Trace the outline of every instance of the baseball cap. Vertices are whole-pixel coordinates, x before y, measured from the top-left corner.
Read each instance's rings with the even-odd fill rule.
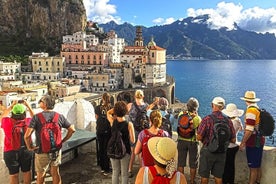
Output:
[[[26,110],[24,105],[22,104],[17,104],[15,105],[14,105],[12,109],[12,113],[18,115],[19,114],[23,114],[25,111]]]
[[[212,101],[213,104],[219,106],[224,107],[225,105],[225,100],[221,97],[215,97]]]

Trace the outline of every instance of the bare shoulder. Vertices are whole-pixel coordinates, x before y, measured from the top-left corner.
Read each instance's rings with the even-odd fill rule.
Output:
[[[139,184],[143,183],[143,180],[145,167],[141,167],[138,172],[136,177],[135,184]]]

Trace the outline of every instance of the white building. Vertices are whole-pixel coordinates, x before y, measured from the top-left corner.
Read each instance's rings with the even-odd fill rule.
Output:
[[[15,62],[17,61],[11,62],[6,62],[0,61],[0,74],[3,75],[14,75],[16,73],[20,73],[21,71],[21,63]]]

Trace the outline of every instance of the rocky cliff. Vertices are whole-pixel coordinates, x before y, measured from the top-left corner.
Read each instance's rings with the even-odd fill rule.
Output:
[[[30,49],[34,52],[44,51],[53,54],[58,53],[62,37],[67,34],[71,34],[78,31],[83,30],[86,24],[86,12],[82,0],[0,0],[0,55],[5,55],[14,54],[21,55],[25,54],[30,55]]]

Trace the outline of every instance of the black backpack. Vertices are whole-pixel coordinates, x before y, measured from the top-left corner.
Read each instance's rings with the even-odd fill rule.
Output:
[[[160,129],[162,129],[168,132],[171,137],[172,135],[172,126],[170,120],[170,114],[166,114],[163,118],[162,116],[162,123]]]
[[[126,147],[124,143],[122,138],[122,134],[120,129],[118,129],[118,123],[115,119],[114,124],[114,129],[112,131],[111,136],[108,142],[107,149],[107,156],[110,158],[116,159],[120,159],[124,157],[126,154]]]
[[[96,133],[99,134],[105,134],[110,135],[111,133],[111,127],[109,122],[107,118],[106,111],[104,110],[100,110],[100,113],[98,118],[96,122]],[[100,109],[101,109],[100,105],[99,107],[96,107]]]
[[[228,120],[225,116],[223,119],[219,119],[212,115],[209,116],[213,119],[214,124],[213,127],[213,134],[207,146],[208,150],[213,153],[222,153],[226,152],[228,146],[230,142],[231,136],[231,131],[228,122]]]
[[[259,109],[260,113],[260,117],[259,130],[261,135],[264,136],[272,136],[273,133],[275,128],[275,121],[271,114],[264,109]]]
[[[149,128],[149,120],[147,116],[147,111],[145,106],[143,109],[140,109],[138,105],[137,106],[136,102],[133,102],[135,109],[136,107],[137,112],[134,123],[134,129],[138,132],[140,132],[145,129]]]

